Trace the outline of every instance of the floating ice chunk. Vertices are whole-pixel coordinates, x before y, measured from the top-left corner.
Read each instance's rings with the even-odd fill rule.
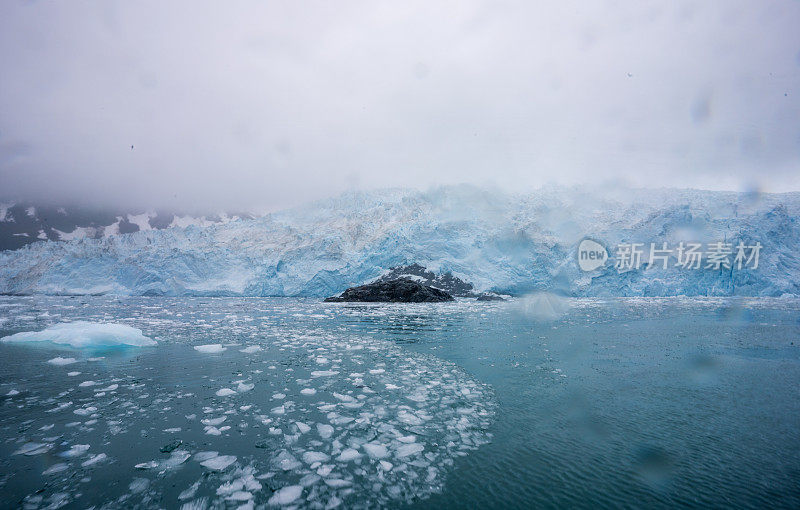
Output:
[[[221,344],[208,344],[202,345],[194,346],[194,349],[199,352],[204,353],[210,354],[217,353],[221,353],[227,349]]]
[[[238,491],[225,498],[226,500],[235,501],[248,501],[254,497],[250,492],[242,491]]]
[[[225,469],[235,462],[237,458],[236,456],[227,455],[221,456],[218,455],[202,462],[200,464],[210,470],[215,471],[221,471]]]
[[[105,388],[99,389],[94,390],[94,391],[99,392],[105,392],[114,391],[118,389],[118,384],[112,384]]]
[[[287,450],[282,450],[273,461],[276,466],[285,471],[290,471],[298,468],[303,465],[291,454]]]
[[[29,442],[25,444],[17,450],[13,452],[13,455],[17,455],[22,454],[22,455],[31,456],[40,454],[45,453],[53,448],[53,444],[50,444]]]
[[[269,499],[268,504],[276,506],[291,504],[301,496],[303,489],[302,485],[293,485],[284,487],[279,490]]]
[[[424,449],[424,445],[417,443],[411,443],[399,446],[396,451],[396,455],[398,458],[402,458],[422,452]]]
[[[221,424],[227,420],[227,416],[223,416],[221,417],[212,419],[210,418],[203,419],[202,418],[201,423],[208,426],[217,426]]]
[[[199,462],[203,462],[210,459],[217,457],[219,454],[215,451],[202,451],[197,453],[193,456],[193,460]]]
[[[325,462],[329,460],[329,456],[325,453],[312,451],[308,451],[303,454],[303,461],[308,464],[313,464],[316,462]]]
[[[248,354],[252,354],[261,350],[261,347],[257,345],[252,345],[240,350],[240,352]]]
[[[180,501],[193,498],[199,488],[201,482],[197,481],[188,488],[180,493],[178,497]]]
[[[285,406],[283,405],[271,409],[273,410],[269,411],[273,414],[281,415],[285,414]]]
[[[276,393],[272,395],[272,399],[280,400],[285,398],[287,396],[283,393]]]
[[[77,348],[94,347],[132,346],[140,347],[157,345],[155,341],[143,335],[141,330],[126,325],[109,323],[95,323],[84,321],[78,321],[69,323],[60,323],[38,332],[22,332],[2,338],[1,342],[48,342],[67,345]]]
[[[17,390],[16,389],[12,389],[5,395],[8,396],[14,396],[19,394],[20,392]]]
[[[338,461],[343,462],[348,462],[356,459],[361,457],[361,454],[356,450],[351,448],[347,448],[341,452],[341,453],[337,458]]]
[[[400,386],[398,386],[394,384],[389,383],[385,385],[386,389],[391,390],[400,389]]]
[[[335,488],[339,488],[348,486],[352,485],[352,482],[346,480],[334,478],[332,479],[325,479],[325,483],[329,486]]]
[[[97,408],[93,406],[88,406],[90,407],[80,408],[73,411],[75,415],[76,414],[82,416],[86,416],[91,414],[97,411]]]
[[[69,358],[57,357],[47,361],[47,363],[58,366],[62,366],[72,364],[78,361],[74,358]],[[5,340],[10,337],[7,337],[2,340]]]
[[[69,468],[69,464],[65,463],[56,463],[49,467],[49,468],[42,472],[42,475],[47,475],[59,473],[64,471]]]
[[[312,377],[325,377],[337,375],[339,372],[337,371],[326,370],[322,371],[312,371],[311,374]]]
[[[191,454],[185,451],[181,450],[176,450],[171,453],[170,457],[164,460],[159,464],[159,468],[164,469],[171,469],[187,461],[191,456]]]
[[[233,390],[229,388],[222,388],[216,392],[216,395],[220,397],[224,397],[236,394],[236,391]]]
[[[379,463],[380,463],[381,468],[385,471],[389,471],[393,468],[393,464],[392,464],[389,462],[381,460]]]
[[[362,447],[369,456],[374,459],[380,459],[388,456],[388,451],[385,445],[378,443],[365,443]]]
[[[411,413],[405,410],[401,410],[397,416],[398,420],[408,425],[414,426],[423,424],[423,420]]]
[[[72,377],[80,375],[83,372],[77,371],[72,371],[67,373],[68,376]]]
[[[178,433],[182,431],[182,428],[180,427],[173,427],[175,428],[171,428],[163,429],[164,432],[171,433]]]
[[[86,444],[77,444],[72,446],[69,450],[61,453],[60,456],[68,458],[72,458],[77,457],[82,455],[90,449],[90,445]]]
[[[373,375],[376,375],[380,374],[385,373],[385,369],[373,369],[369,370],[369,373]]]
[[[107,459],[107,455],[104,453],[100,453],[90,457],[89,459],[81,463],[81,467],[88,467],[98,463]]]
[[[323,424],[317,424],[318,433],[322,438],[327,439],[331,437],[335,429],[331,425]]]
[[[305,388],[301,390],[300,393],[304,395],[315,395],[317,392],[317,390],[313,388]]]
[[[295,424],[298,428],[299,432],[302,434],[304,434],[310,431],[311,427],[308,425],[302,422],[295,422]]]
[[[311,486],[321,479],[320,476],[312,473],[309,473],[301,478],[299,481],[299,484],[305,487]]]
[[[150,483],[148,479],[144,478],[134,478],[132,482],[129,485],[129,489],[132,493],[136,494],[142,492],[147,489]]]
[[[401,436],[397,438],[397,440],[403,443],[412,443],[416,442],[416,436],[414,435],[409,435],[407,436]]]
[[[158,462],[153,460],[154,461],[143,462],[145,463],[139,463],[134,466],[135,469],[145,470],[158,468],[159,464]]]
[[[88,387],[93,386],[97,384],[95,381],[91,380],[81,382],[78,386],[81,387]]]
[[[252,383],[248,384],[241,382],[240,382],[237,387],[237,392],[241,392],[239,393],[246,392],[252,390],[255,386],[256,385]]]

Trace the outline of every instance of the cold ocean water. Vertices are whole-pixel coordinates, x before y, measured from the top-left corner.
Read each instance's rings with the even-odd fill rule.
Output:
[[[235,508],[241,506],[475,508],[656,507],[800,507],[800,301],[795,299],[649,298],[615,299],[518,299],[502,303],[465,300],[441,304],[349,304],[290,298],[126,298],[96,297],[0,297],[0,336],[46,329],[60,323],[83,321],[87,336],[99,322],[133,326],[158,344],[149,346],[124,327],[98,333],[81,347],[33,341],[0,342],[0,506],[11,508],[181,508]],[[107,346],[108,334],[139,346]],[[53,331],[26,340],[58,339]]]

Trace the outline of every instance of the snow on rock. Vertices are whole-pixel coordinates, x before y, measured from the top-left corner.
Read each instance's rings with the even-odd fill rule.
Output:
[[[1,338],[2,342],[24,343],[29,342],[49,342],[57,344],[66,345],[76,348],[99,347],[132,346],[139,347],[156,345],[155,341],[143,335],[141,330],[123,324],[97,323],[82,321],[77,321],[66,323],[60,323],[38,332],[22,332]],[[54,364],[69,364],[64,361],[60,362],[54,360],[71,360],[75,362],[74,358],[57,358],[49,361]]]

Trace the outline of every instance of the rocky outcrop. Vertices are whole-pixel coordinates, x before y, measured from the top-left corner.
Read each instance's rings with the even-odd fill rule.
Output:
[[[476,297],[472,284],[461,279],[448,272],[441,274],[437,274],[421,265],[417,263],[405,266],[394,267],[387,273],[378,278],[375,282],[389,281],[399,279],[411,279],[421,284],[443,290],[453,296],[464,297]]]
[[[476,300],[479,301],[504,301],[506,300],[502,297],[496,294],[489,293],[485,293],[480,295],[479,295]]]
[[[439,302],[454,301],[453,297],[448,293],[439,289],[425,285],[408,278],[399,278],[394,280],[380,281],[361,286],[348,288],[340,296],[326,298],[324,302],[406,302],[410,303],[431,302]]]

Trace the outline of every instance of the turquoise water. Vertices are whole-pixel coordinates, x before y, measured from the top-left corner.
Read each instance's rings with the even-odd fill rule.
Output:
[[[284,503],[304,507],[410,506],[423,508],[656,507],[799,507],[800,496],[800,302],[796,300],[689,299],[559,300],[554,307],[535,302],[361,305],[321,303],[309,299],[0,297],[0,336],[43,328],[67,320],[127,323],[160,342],[154,347],[86,351],[48,345],[0,344],[0,499],[5,507],[169,507],[220,508]],[[192,347],[222,343],[219,353],[201,352]],[[62,366],[47,361],[74,358]]]

